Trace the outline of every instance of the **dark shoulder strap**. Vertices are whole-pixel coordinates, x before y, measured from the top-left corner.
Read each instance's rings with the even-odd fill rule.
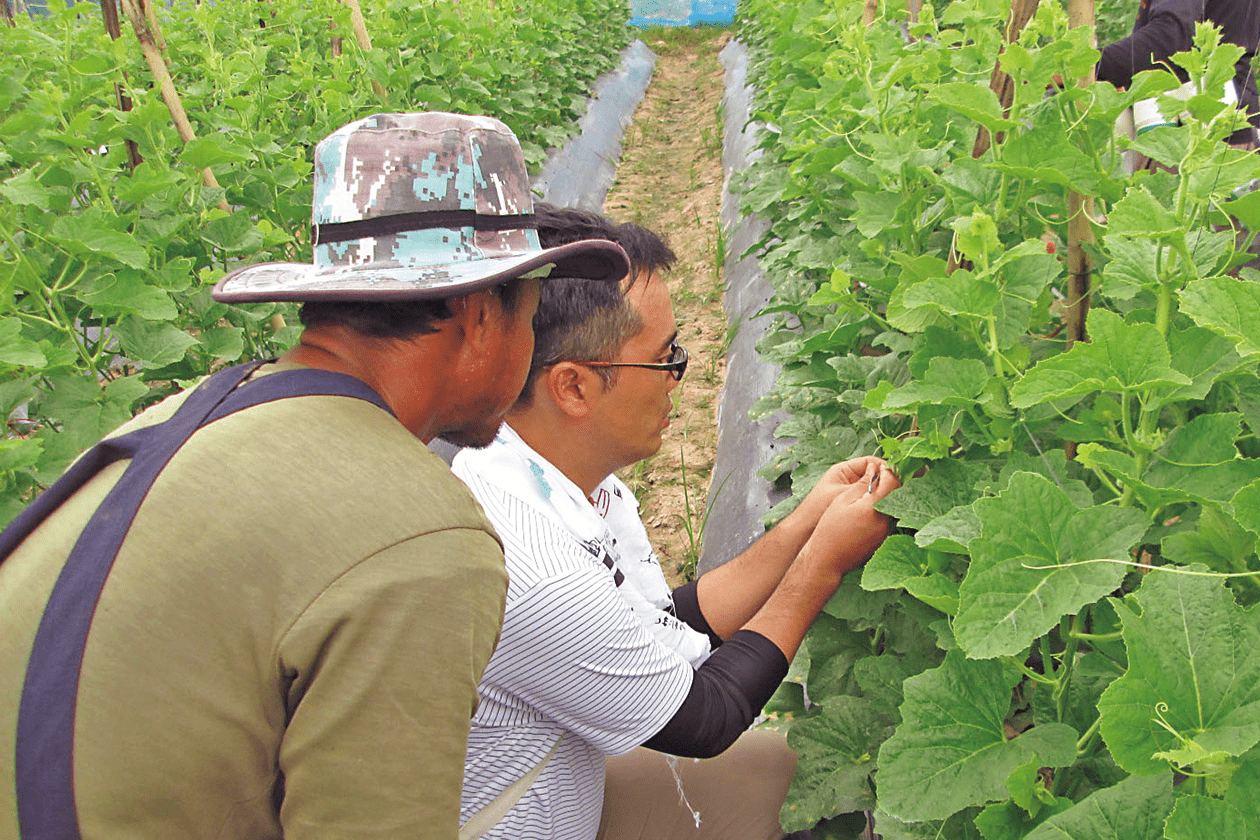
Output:
[[[389,411],[383,400],[362,381],[346,375],[311,369],[278,372],[241,385],[260,363],[221,370],[196,389],[167,421],[99,443],[0,535],[0,558],[6,557],[50,513],[106,465],[130,457],[130,464],[83,529],[53,588],[34,641],[22,693],[16,736],[16,789],[21,837],[54,840],[76,840],[80,837],[73,788],[73,733],[79,674],[92,617],[115,558],[143,499],[166,464],[198,428],[229,414],[264,402],[291,397],[324,394],[364,399]]]

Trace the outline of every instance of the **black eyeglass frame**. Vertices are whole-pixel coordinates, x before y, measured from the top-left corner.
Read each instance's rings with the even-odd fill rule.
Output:
[[[681,381],[687,369],[689,358],[689,354],[685,347],[675,341],[670,344],[671,352],[671,361],[663,363],[640,363],[592,361],[574,362],[581,365],[591,367],[634,367],[655,370],[662,370],[670,372],[675,381]]]

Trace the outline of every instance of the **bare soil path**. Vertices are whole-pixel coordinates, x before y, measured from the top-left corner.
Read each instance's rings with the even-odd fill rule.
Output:
[[[724,379],[724,357],[729,335],[722,306],[724,242],[721,232],[723,68],[717,55],[731,37],[728,30],[710,27],[648,29],[641,37],[659,57],[648,89],[626,134],[615,183],[605,201],[604,212],[616,220],[636,222],[661,234],[679,258],[673,270],[666,276],[679,329],[679,341],[690,351],[691,363],[681,386],[674,391],[675,408],[659,454],[621,473],[640,501],[642,518],[672,585],[678,585],[693,576],[701,545],[705,508],[717,442],[716,412]]]

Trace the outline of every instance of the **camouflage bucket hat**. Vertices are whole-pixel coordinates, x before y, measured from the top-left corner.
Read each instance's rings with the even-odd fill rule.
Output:
[[[346,125],[316,146],[312,219],[313,263],[265,263],[231,271],[216,284],[211,296],[224,302],[443,298],[463,294],[530,274],[618,281],[628,272],[628,262],[621,248],[610,241],[590,240],[544,250],[534,228],[533,205],[526,169],[517,138],[505,124],[491,117],[430,112],[374,115]]]

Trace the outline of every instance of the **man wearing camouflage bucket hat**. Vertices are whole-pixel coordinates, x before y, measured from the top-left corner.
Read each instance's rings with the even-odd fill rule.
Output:
[[[315,149],[314,264],[269,263],[233,271],[212,292],[218,301],[301,301],[304,329],[300,344],[279,361],[229,368],[140,414],[87,453],[0,536],[0,779],[0,836],[34,838],[211,836],[226,838],[456,837],[465,745],[477,684],[499,632],[506,581],[499,539],[466,489],[424,445],[438,435],[470,446],[488,443],[524,381],[533,344],[531,320],[544,274],[618,281],[629,269],[623,251],[608,241],[545,249],[538,245],[523,159],[511,130],[493,118],[428,113],[375,115],[341,128]]]

